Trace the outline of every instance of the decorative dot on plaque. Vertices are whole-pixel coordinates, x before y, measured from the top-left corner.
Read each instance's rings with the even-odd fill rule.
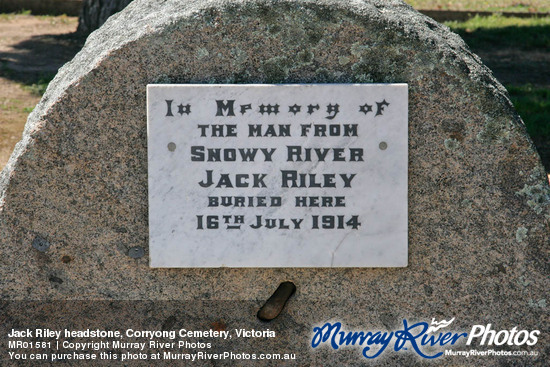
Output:
[[[383,141],[384,142],[380,142],[379,145],[379,149],[382,150],[386,150],[388,146],[388,144],[387,143]]]
[[[176,147],[176,144],[172,142],[170,142],[167,146],[169,151],[171,151],[171,152],[175,151]]]

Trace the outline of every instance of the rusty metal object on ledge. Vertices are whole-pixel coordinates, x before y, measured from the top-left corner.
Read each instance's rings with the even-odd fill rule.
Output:
[[[277,317],[280,313],[284,307],[289,298],[294,294],[296,290],[296,286],[291,282],[288,281],[281,283],[277,289],[274,293],[266,302],[258,312],[257,315],[258,318],[263,321],[270,321]]]

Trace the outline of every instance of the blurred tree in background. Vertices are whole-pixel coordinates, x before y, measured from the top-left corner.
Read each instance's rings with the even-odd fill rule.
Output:
[[[113,14],[125,8],[132,0],[84,0],[81,14],[79,18],[78,31],[81,34],[86,35],[98,28]]]

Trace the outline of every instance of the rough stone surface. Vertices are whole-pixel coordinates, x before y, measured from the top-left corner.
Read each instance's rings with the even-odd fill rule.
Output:
[[[23,137],[0,178],[0,241],[2,249],[0,283],[3,300],[60,299],[85,300],[185,300],[189,301],[248,300],[248,306],[237,309],[221,307],[218,316],[231,326],[238,314],[240,327],[254,328],[259,322],[254,315],[276,285],[286,280],[295,282],[298,291],[272,327],[282,330],[282,336],[268,343],[297,346],[304,365],[357,365],[364,363],[358,349],[312,351],[307,344],[313,325],[335,318],[361,330],[398,327],[403,317],[420,320],[456,317],[456,328],[489,323],[504,329],[518,325],[527,330],[540,329],[539,358],[443,359],[437,365],[546,365],[548,358],[549,190],[540,160],[503,88],[457,35],[399,1],[151,1],[136,0],[89,37],[86,46],[72,61],[62,68],[29,118]],[[146,83],[283,83],[409,82],[409,267],[396,269],[152,269],[148,268],[146,111]],[[409,353],[390,353],[380,365],[418,365],[421,361]],[[201,308],[190,307],[184,316],[201,326]],[[145,257],[129,256],[129,250],[137,246],[145,248]],[[43,252],[34,245],[36,237],[50,246]],[[137,311],[149,316],[151,310],[144,306]]]

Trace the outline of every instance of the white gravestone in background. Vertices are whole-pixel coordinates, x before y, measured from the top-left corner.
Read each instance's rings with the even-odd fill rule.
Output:
[[[152,267],[397,267],[407,265],[408,88],[406,84],[329,84],[323,85],[149,85],[147,90],[150,253]]]

